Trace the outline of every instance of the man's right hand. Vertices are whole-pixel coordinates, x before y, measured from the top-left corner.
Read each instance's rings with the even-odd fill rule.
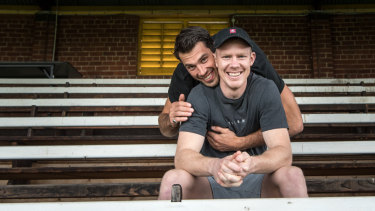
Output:
[[[185,103],[185,98],[184,94],[180,94],[179,99],[179,101],[173,102],[170,109],[169,116],[170,123],[173,125],[177,124],[179,122],[183,122],[188,120],[188,117],[190,117],[194,111],[190,103],[186,102]]]
[[[213,175],[217,183],[224,187],[237,187],[241,185],[244,177],[241,175],[242,171],[241,164],[236,161],[236,157],[242,154],[238,151],[232,155],[216,160],[216,164],[214,166],[214,171]]]

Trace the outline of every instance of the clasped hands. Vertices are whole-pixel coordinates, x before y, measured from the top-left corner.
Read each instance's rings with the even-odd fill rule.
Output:
[[[235,187],[239,186],[243,183],[243,179],[249,174],[251,173],[251,156],[246,152],[238,151],[232,155],[217,160],[215,164],[215,168],[214,177],[217,183],[224,187]]]

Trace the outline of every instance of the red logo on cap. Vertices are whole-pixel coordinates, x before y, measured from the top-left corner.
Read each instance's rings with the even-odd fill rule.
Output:
[[[235,33],[236,33],[236,29],[230,29],[230,34]]]

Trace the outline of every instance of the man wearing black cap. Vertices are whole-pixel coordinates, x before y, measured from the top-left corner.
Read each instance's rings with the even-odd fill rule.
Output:
[[[219,80],[216,68],[212,54],[215,50],[212,39],[206,29],[198,27],[189,27],[182,30],[176,39],[175,50],[175,56],[184,63],[179,64],[173,74],[168,93],[168,98],[162,112],[159,116],[159,127],[162,134],[169,137],[177,136],[180,123],[186,121],[191,115],[194,110],[189,102],[184,102],[192,88],[200,83],[211,87],[216,86]],[[303,125],[300,111],[292,93],[274,69],[263,52],[251,39],[253,50],[256,54],[256,59],[252,67],[251,71],[273,81],[279,90],[289,126],[289,135],[293,136],[303,131]],[[257,131],[244,137],[238,137],[231,130],[217,126],[213,126],[211,131],[207,133],[208,139],[215,149],[222,151],[227,151],[240,150],[264,144],[263,138],[261,132]],[[196,52],[200,57],[197,63],[188,64],[180,59],[179,52],[185,53],[190,51],[198,45],[201,47]]]
[[[252,49],[252,44],[246,32],[239,28],[228,28],[220,31],[215,37],[215,61],[220,79],[219,86],[209,87],[200,84],[193,88],[188,98],[188,102],[193,106],[194,112],[190,118],[181,125],[175,159],[176,169],[167,172],[163,177],[160,192],[159,199],[166,199],[170,197],[170,186],[176,182],[182,185],[184,198],[241,198],[264,197],[307,197],[306,185],[302,171],[298,168],[291,166],[292,158],[290,141],[287,129],[288,126],[278,90],[274,83],[251,72],[250,68],[254,61],[256,56]],[[247,149],[243,151],[232,151],[222,152],[214,149],[205,138],[206,133],[212,125],[218,125],[224,128],[228,128],[238,136],[244,136],[260,129],[266,145]],[[194,48],[186,53],[178,53],[185,64],[193,64],[196,58],[198,50]]]

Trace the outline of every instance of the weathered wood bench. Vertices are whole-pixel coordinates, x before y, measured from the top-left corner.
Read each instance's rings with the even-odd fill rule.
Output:
[[[164,172],[173,168],[173,156],[176,139],[160,136],[157,124],[157,116],[166,100],[169,79],[102,79],[54,80],[46,79],[34,81],[3,82],[0,78],[0,154],[8,157],[0,158],[0,180],[23,180],[17,185],[0,185],[0,193],[4,193],[0,200],[37,199],[53,199],[104,198],[114,199],[119,197],[130,199],[134,198],[153,199],[157,196],[160,179]],[[292,140],[294,159],[293,164],[301,167],[305,171],[310,195],[318,196],[347,195],[370,195],[375,193],[374,184],[375,151],[373,145],[375,139],[374,114],[373,80],[338,80],[332,94],[336,97],[305,97],[304,92],[318,89],[320,95],[324,96],[329,82],[312,79],[312,82],[297,82],[290,88],[301,89],[301,97],[296,98],[302,110],[305,128],[305,132]],[[344,96],[340,95],[367,95],[365,96]],[[31,184],[19,185],[29,181]],[[313,151],[306,152],[311,146]]]
[[[126,179],[151,178],[159,179],[166,170],[173,168],[172,160],[176,145],[163,143],[156,145],[77,145],[55,146],[50,143],[45,146],[25,146],[21,145],[0,147],[0,160],[7,161],[14,161],[27,160],[37,162],[62,160],[69,167],[17,167],[0,169],[2,179],[33,179],[42,177],[47,180],[56,179],[75,179],[87,176],[91,179],[128,178]],[[351,142],[329,142],[325,141],[319,142],[293,142],[293,152],[297,159],[294,164],[301,166],[307,174],[307,180],[311,194],[327,193],[331,192],[335,193],[371,193],[374,187],[372,183],[374,164],[375,141],[371,140],[365,141],[356,140]],[[0,125],[4,128],[24,128],[53,127],[157,127],[157,116],[114,116],[112,117],[7,117],[0,118]],[[8,185],[0,187],[0,192],[6,193],[3,198],[53,198],[66,197],[79,198],[88,191],[73,193],[78,187],[96,192],[91,197],[98,196],[99,192],[114,186],[111,182],[97,185],[91,184],[68,184],[20,185],[14,186]],[[303,114],[304,124],[336,125],[349,123],[374,126],[375,114]],[[135,190],[139,192],[134,196],[156,196],[158,191],[158,181],[154,182],[142,182],[120,183],[115,189],[122,192],[124,197],[130,197]],[[112,164],[108,166],[83,166],[71,168],[68,162],[73,160],[88,161],[97,161],[110,163],[114,160],[132,163],[130,165],[120,167]],[[135,165],[135,160],[141,160],[145,163],[150,160],[160,160],[169,163],[166,165]],[[332,163],[332,156],[339,157],[343,155],[350,159]],[[341,186],[350,183],[351,187],[344,190]],[[320,158],[318,162],[314,160],[317,156],[322,157],[326,156],[326,160]],[[68,191],[66,193],[56,193],[56,189]],[[367,156],[363,163],[359,161],[361,156]],[[332,170],[327,174],[323,173],[326,168]],[[358,177],[358,168],[362,173],[362,177]],[[113,196],[104,194],[103,198]],[[343,172],[335,173],[339,169]],[[327,184],[335,184],[330,186],[326,187]],[[353,163],[353,157],[357,159]],[[131,161],[125,161],[128,157]],[[113,176],[116,172],[119,176]],[[314,161],[309,163],[309,159]]]
[[[25,78],[23,79],[7,78],[0,79],[0,84],[9,85],[33,85],[37,84],[42,85],[42,84],[47,85],[84,85],[82,84],[91,85],[133,85],[137,84],[148,85],[170,85],[170,79],[86,79],[88,78],[74,79],[69,78],[63,79],[31,79]],[[374,85],[375,83],[374,78],[337,78],[325,79],[321,78],[313,79],[283,79],[286,84],[291,86],[294,85],[330,85],[328,86],[337,85]]]
[[[140,113],[152,115],[160,113],[165,103],[166,98],[54,98],[56,99],[46,98],[29,99],[21,98],[12,98],[10,99],[0,99],[1,116],[14,115],[17,113],[31,114],[34,109],[35,116],[40,116],[46,113],[57,115],[61,115],[65,112],[67,116],[72,113],[95,112],[95,115],[102,114],[106,112],[116,113],[118,115],[135,113],[140,114]],[[320,113],[324,112],[328,113],[337,112],[362,112],[366,113],[375,111],[375,97],[369,96],[349,96],[344,97],[296,97],[296,100],[300,108],[303,113]]]
[[[310,169],[305,165],[309,171],[315,168],[319,168],[323,165],[330,166],[334,166],[335,170],[351,170],[356,173],[344,173],[342,172],[331,175],[307,175],[306,179],[310,194],[329,193],[354,194],[365,193],[373,194],[375,186],[373,173],[375,165],[373,161],[373,157],[375,149],[375,141],[354,141],[352,142],[322,142],[292,143],[293,153],[295,156],[302,155],[333,155],[340,156],[351,155],[372,156],[372,162],[361,162],[357,163],[339,162],[321,162],[318,164],[310,164]],[[114,159],[135,158],[140,159],[145,157],[158,159],[163,157],[172,158],[175,150],[175,144],[160,144],[156,145],[120,145],[72,146],[14,146],[1,148],[2,153],[0,159],[35,159],[74,159]],[[93,197],[104,197],[157,196],[159,182],[137,182],[121,183],[115,184],[111,183],[91,184],[59,184],[0,186],[0,192],[4,193],[2,199],[23,198],[70,198]],[[173,165],[164,165],[160,166],[126,166],[120,167],[116,166],[98,167],[55,168],[51,167],[47,168],[16,168],[8,170],[1,168],[0,170],[2,179],[15,176],[38,177],[41,175],[51,175],[51,179],[70,179],[82,176],[82,173],[89,174],[94,174],[89,178],[107,178],[101,175],[109,171],[113,174],[115,173],[120,174],[117,178],[158,178],[167,170],[173,168]],[[59,176],[54,176],[62,172],[66,173]],[[106,188],[108,192],[103,193]],[[354,150],[352,146],[357,146]],[[364,170],[368,170],[367,174]]]
[[[143,93],[158,94],[166,94],[168,90],[168,87],[141,87],[134,86],[130,87],[0,87],[0,94],[36,94],[34,93],[42,94],[58,94],[65,93],[78,94],[82,93],[93,94],[131,94],[138,93],[145,94]],[[369,93],[373,94],[375,91],[375,86],[292,86],[290,88],[293,93],[340,93],[345,94],[350,93],[354,93],[365,94]]]

